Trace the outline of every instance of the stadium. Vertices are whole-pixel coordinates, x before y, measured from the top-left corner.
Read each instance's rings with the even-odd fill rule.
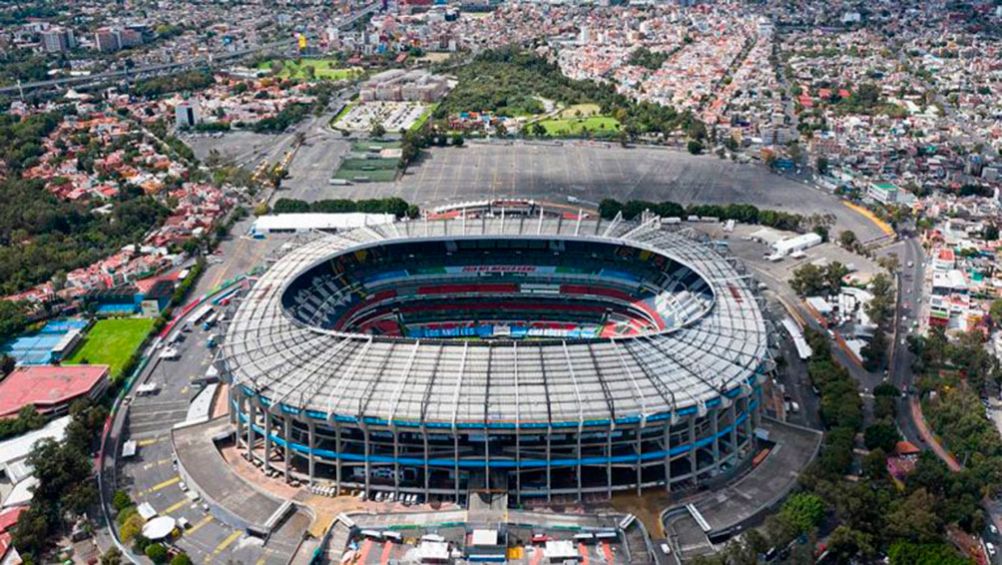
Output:
[[[508,492],[514,499],[595,496],[655,487],[671,490],[693,489],[735,469],[754,455],[762,382],[769,363],[764,318],[744,275],[709,247],[663,225],[657,217],[642,222],[503,214],[400,222],[323,235],[287,253],[259,278],[228,324],[222,346],[238,447],[267,472],[342,491],[349,489],[461,500],[477,488]]]

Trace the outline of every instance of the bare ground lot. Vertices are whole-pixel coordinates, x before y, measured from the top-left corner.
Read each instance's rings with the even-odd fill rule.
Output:
[[[624,148],[611,144],[565,144],[561,146],[516,143],[507,145],[472,143],[462,148],[431,149],[397,181],[390,183],[365,183],[337,188],[338,197],[363,198],[398,196],[423,206],[487,197],[516,196],[563,202],[572,197],[595,203],[609,197],[621,200],[639,199],[657,201],[670,200],[682,203],[750,203],[760,207],[804,213],[834,213],[837,218],[836,230],[851,229],[863,240],[882,236],[877,226],[844,206],[834,196],[772,173],[757,165],[739,164],[709,156],[696,156],[662,148]],[[289,196],[313,200],[317,189],[326,193],[335,192],[326,187],[296,187]]]

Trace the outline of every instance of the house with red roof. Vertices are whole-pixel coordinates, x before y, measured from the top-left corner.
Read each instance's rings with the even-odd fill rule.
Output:
[[[13,529],[22,513],[28,509],[24,506],[19,506],[0,511],[0,563],[7,565],[17,565],[23,562],[13,545],[12,540],[12,535]]]
[[[72,402],[79,398],[97,399],[107,388],[109,377],[109,367],[105,365],[79,365],[71,366],[37,365],[16,367],[0,384],[0,418],[14,417],[24,406],[33,405],[38,412],[47,416],[57,416],[67,413]]]

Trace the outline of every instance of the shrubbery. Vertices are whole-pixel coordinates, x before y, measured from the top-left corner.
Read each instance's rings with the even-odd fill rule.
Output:
[[[417,217],[419,211],[417,207],[400,198],[389,198],[360,200],[336,199],[321,200],[310,203],[302,200],[283,198],[279,199],[271,210],[273,214],[304,213],[348,213],[352,212],[375,213],[386,213],[393,214],[398,218],[406,217],[413,218]]]
[[[635,219],[647,209],[662,217],[686,217],[692,215],[703,217],[712,217],[722,220],[734,220],[738,222],[750,224],[759,224],[787,231],[795,231],[801,228],[804,221],[803,215],[771,210],[762,210],[751,204],[738,204],[718,205],[708,204],[684,206],[675,202],[667,201],[657,203],[648,201],[632,200],[623,203],[614,199],[603,199],[599,205],[599,214],[604,219],[611,219],[621,212],[626,220]]]

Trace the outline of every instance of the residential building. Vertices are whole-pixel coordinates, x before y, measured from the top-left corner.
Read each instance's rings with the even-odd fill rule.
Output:
[[[868,185],[867,196],[882,204],[894,204],[898,202],[899,195],[899,191],[898,187],[891,183],[885,182],[873,182]]]
[[[65,52],[75,47],[76,43],[73,31],[69,29],[53,27],[41,34],[44,51],[51,53]]]
[[[190,100],[186,100],[176,106],[175,110],[176,126],[177,129],[188,129],[192,128],[199,123],[200,119],[197,102]]]

